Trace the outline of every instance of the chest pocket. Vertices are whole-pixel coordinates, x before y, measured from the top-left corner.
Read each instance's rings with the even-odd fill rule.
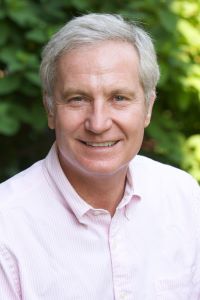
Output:
[[[174,278],[161,279],[156,282],[156,299],[159,300],[200,300],[200,272],[198,277],[193,278],[192,274],[187,274],[182,276],[172,277]]]

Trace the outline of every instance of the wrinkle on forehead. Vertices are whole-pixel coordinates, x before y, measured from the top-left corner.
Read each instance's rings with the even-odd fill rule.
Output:
[[[139,61],[137,53],[133,46],[124,42],[115,42],[112,41],[87,47],[85,46],[70,52],[59,58],[58,65],[57,80],[56,84],[58,84],[64,95],[67,91],[67,89],[72,89],[83,90],[83,92],[88,93],[93,90],[100,90],[105,92],[118,89],[124,89],[132,87],[133,90],[140,85],[139,74]]]
[[[60,69],[64,68],[69,69],[73,72],[80,72],[83,74],[87,74],[91,72],[94,74],[98,74],[107,73],[111,71],[114,62],[116,64],[120,64],[125,67],[128,63],[126,58],[128,55],[137,67],[139,66],[139,58],[136,50],[130,43],[118,41],[106,41],[93,45],[83,46],[77,49],[72,50],[60,57],[58,61],[58,65]],[[84,61],[84,71],[82,68],[80,71],[79,67]],[[112,60],[112,67],[110,64],[110,57]]]

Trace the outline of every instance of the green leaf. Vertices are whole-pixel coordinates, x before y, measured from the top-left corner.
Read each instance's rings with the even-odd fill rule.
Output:
[[[186,0],[174,0],[172,3],[171,7],[173,11],[185,18],[191,18],[197,15],[198,17],[200,10],[200,5],[199,0],[194,0],[190,1]]]
[[[19,90],[20,84],[20,78],[16,76],[12,75],[8,76],[6,76],[2,78],[0,78],[0,95],[5,95],[10,94],[17,90],[18,88]]]
[[[158,10],[159,15],[161,24],[163,25],[166,30],[170,33],[175,29],[177,20],[177,17],[170,12],[171,11]]]
[[[30,26],[37,25],[40,23],[40,19],[38,18],[36,12],[35,14],[34,5],[30,6],[28,2],[21,1],[17,0],[19,1],[21,5],[10,5],[8,12],[9,17],[19,25],[24,27],[25,26]]]
[[[45,128],[46,124],[46,118],[45,111],[41,103],[40,105],[34,105],[31,110],[30,113],[30,117],[29,121],[32,126],[34,130],[39,131],[43,130]]]
[[[198,134],[197,134],[189,137],[186,141],[184,147],[184,156],[182,162],[182,167],[188,171],[200,182],[200,171],[199,173],[200,167],[200,135]]]
[[[45,42],[47,39],[47,34],[41,29],[37,28],[35,29],[34,29],[30,31],[26,34],[26,38],[33,41],[41,43]]]
[[[87,9],[89,5],[88,1],[78,0],[73,0],[71,1],[72,3],[77,9],[82,10]]]
[[[6,11],[5,10],[2,6],[2,0],[0,0],[0,20],[4,19],[6,15]]]
[[[189,21],[181,19],[178,23],[178,28],[179,30],[186,39],[189,44],[196,47],[200,50],[200,23],[198,29],[197,27],[192,25]]]
[[[29,71],[25,73],[25,77],[32,83],[36,86],[39,87],[41,86],[40,80],[38,72],[33,72]]]
[[[19,121],[11,116],[10,113],[11,108],[9,104],[4,103],[0,103],[0,132],[1,134],[10,135],[14,135],[19,129]]]
[[[9,37],[10,33],[10,29],[7,23],[0,22],[0,32],[1,30],[0,37],[0,46],[4,45],[7,41]]]
[[[0,57],[1,61],[5,62],[4,63],[9,65],[13,63],[14,62],[16,62],[16,52],[20,49],[15,45],[11,45],[13,46],[5,46],[0,49]]]

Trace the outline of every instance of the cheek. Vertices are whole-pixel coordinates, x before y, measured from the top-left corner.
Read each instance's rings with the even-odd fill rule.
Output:
[[[57,135],[61,134],[62,135],[67,135],[72,134],[72,133],[77,131],[81,126],[83,122],[83,118],[82,118],[81,114],[70,111],[67,111],[63,109],[63,111],[57,113],[55,123],[55,127]]]
[[[143,131],[143,130],[145,127],[146,114],[140,109],[132,109],[121,116],[121,123],[124,128],[126,128],[126,132],[127,131],[134,133],[132,132],[138,132]]]

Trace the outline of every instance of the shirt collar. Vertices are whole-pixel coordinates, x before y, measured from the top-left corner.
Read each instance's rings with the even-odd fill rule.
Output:
[[[126,185],[124,195],[122,199],[117,208],[118,209],[124,208],[124,213],[128,220],[129,218],[129,221],[132,215],[132,210],[133,210],[135,206],[135,202],[142,199],[141,198],[140,193],[136,182],[135,181],[135,177],[133,171],[133,169],[131,165],[129,165],[127,176]]]
[[[141,160],[139,155],[136,155],[130,163],[129,166],[129,179],[132,185],[133,191],[134,191],[134,195],[137,196],[142,199],[144,195],[144,191],[145,181],[147,180],[145,172],[144,167],[145,166],[141,165]]]
[[[85,214],[90,210],[93,210],[94,208],[82,199],[77,193],[66,177],[62,169],[58,158],[57,151],[56,143],[54,143],[47,156],[45,160],[45,166],[50,177],[53,181],[57,189],[62,195],[62,197],[73,212],[79,221],[79,222],[84,223],[83,219]],[[141,188],[140,184],[141,182],[139,178],[138,166],[137,157],[135,157],[129,166],[127,174],[127,180],[124,195],[117,208],[120,209],[129,204],[134,198],[141,199]]]
[[[62,197],[73,212],[79,221],[81,222],[82,218],[92,207],[81,198],[77,193],[68,180],[64,173],[62,169],[58,158],[57,151],[56,143],[54,143],[52,147],[45,160],[45,164],[47,171],[49,175],[53,181],[57,189],[62,195]]]

